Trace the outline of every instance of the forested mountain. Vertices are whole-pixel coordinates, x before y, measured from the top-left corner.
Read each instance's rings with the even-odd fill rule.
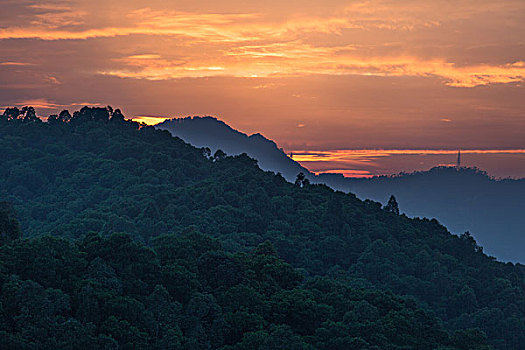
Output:
[[[113,234],[108,239],[93,233],[75,243],[50,237],[17,241],[0,247],[2,291],[0,297],[2,304],[0,330],[1,347],[8,349],[202,349],[246,350],[259,349],[433,349],[486,349],[484,335],[476,330],[459,331],[450,337],[435,317],[417,307],[414,302],[402,300],[391,293],[353,288],[329,278],[316,278],[303,281],[302,275],[277,257],[271,244],[263,244],[249,253],[226,253],[217,241],[207,236],[190,231],[183,234],[158,236],[150,248],[135,242],[127,234]]]
[[[303,172],[310,180],[316,176],[290,158],[271,140],[258,133],[249,136],[234,129],[223,122],[213,117],[199,117],[178,118],[167,120],[155,126],[156,128],[169,131],[173,135],[197,147],[210,148],[213,155],[218,149],[231,156],[238,155],[245,153],[252,158],[256,159],[260,168],[269,171],[278,172],[289,181],[293,182],[298,173]]]
[[[275,143],[259,134],[248,136],[233,129],[221,121],[211,117],[203,118],[195,117],[169,120],[155,126],[169,131],[189,143],[198,147],[209,147],[213,150],[222,149],[229,155],[237,155],[245,152],[251,157],[257,159],[262,169],[281,174],[290,181],[294,180],[296,174],[301,171],[313,183],[323,183],[334,189],[355,194],[362,199],[369,199],[385,203],[393,193],[396,197],[403,212],[412,217],[421,217],[436,218],[452,232],[458,234],[469,231],[485,249],[487,253],[504,261],[525,262],[525,217],[521,213],[525,212],[525,179],[516,180],[512,179],[495,180],[482,171],[472,168],[439,167],[426,171],[388,176],[375,177],[368,179],[346,178],[339,174],[321,174],[317,176],[303,168],[281,151]]]
[[[118,109],[85,107],[72,115],[65,112],[49,118],[46,124],[27,111],[8,109],[0,119],[0,177],[0,199],[13,205],[0,205],[0,285],[0,336],[10,348],[103,348],[270,349],[486,349],[485,341],[498,349],[520,349],[525,342],[525,298],[523,266],[499,262],[485,255],[470,235],[454,236],[435,220],[409,218],[396,213],[395,204],[383,209],[380,204],[304,181],[289,183],[282,176],[260,170],[256,161],[244,155],[230,157],[191,146],[163,131],[126,121]]]
[[[525,262],[525,200],[525,179],[493,179],[484,172],[475,168],[436,167],[428,171],[392,176],[384,176],[367,179],[353,179],[349,189],[361,198],[367,198],[384,203],[391,194],[395,195],[402,209],[408,216],[433,216],[455,233],[470,231],[480,245],[484,246],[487,253],[505,261]]]

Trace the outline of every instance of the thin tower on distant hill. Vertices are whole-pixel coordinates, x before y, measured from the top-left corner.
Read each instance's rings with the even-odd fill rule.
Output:
[[[457,160],[456,169],[458,169],[459,170],[461,166],[461,155],[460,150],[459,148],[458,153]]]

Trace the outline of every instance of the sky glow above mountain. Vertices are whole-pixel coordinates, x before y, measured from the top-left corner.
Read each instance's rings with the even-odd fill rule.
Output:
[[[491,1],[479,0],[422,2],[413,0],[328,1],[169,1],[53,1],[1,0],[0,20],[0,107],[15,105],[33,105],[42,116],[65,108],[76,109],[85,104],[121,107],[127,116],[164,116],[215,115],[235,128],[249,133],[260,132],[289,151],[320,152],[355,149],[440,149],[503,150],[524,148],[525,122],[525,20],[525,2],[518,0]],[[524,159],[510,157],[502,162],[516,162]]]

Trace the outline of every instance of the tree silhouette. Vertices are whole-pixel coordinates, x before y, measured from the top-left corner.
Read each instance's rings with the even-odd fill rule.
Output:
[[[211,149],[208,147],[204,147],[206,148],[202,148],[203,152],[203,154],[207,159],[211,158]]]
[[[114,110],[109,106],[108,105],[108,110],[110,110],[111,118],[110,120],[113,122],[121,122],[125,120],[125,118],[120,109],[116,109]]]
[[[396,215],[399,215],[399,207],[396,199],[394,195],[391,195],[391,196],[387,204],[384,208],[385,211],[390,212]]]
[[[34,108],[30,106],[24,106],[21,110],[21,112],[20,113],[23,118],[24,121],[35,121],[39,120],[37,117],[36,112]]]
[[[17,119],[20,114],[20,110],[16,107],[11,107],[13,108],[6,108],[2,116],[8,120],[10,120]]]
[[[295,185],[300,187],[304,187],[310,184],[309,180],[306,177],[304,173],[300,172],[297,176],[295,181]]]
[[[218,149],[215,153],[213,157],[214,157],[214,160],[221,160],[225,158],[227,157],[225,156],[227,156],[225,152],[220,149]]]
[[[69,111],[67,110],[63,110],[59,115],[59,119],[63,122],[68,122],[70,121],[72,117]]]

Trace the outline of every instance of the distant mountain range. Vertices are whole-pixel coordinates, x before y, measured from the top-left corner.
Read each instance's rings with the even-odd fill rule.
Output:
[[[401,175],[376,177],[369,179],[348,179],[349,189],[362,198],[368,198],[385,203],[391,194],[395,195],[402,211],[410,216],[435,217],[453,232],[458,233],[469,231],[488,254],[496,256],[499,260],[525,262],[525,192],[525,179],[516,180],[512,179],[496,180],[490,177],[484,172],[474,168],[437,167],[427,171]]]
[[[155,127],[167,130],[173,135],[197,147],[209,147],[213,153],[219,149],[230,155],[245,153],[257,160],[261,169],[280,173],[289,181],[294,181],[298,173],[303,172],[312,183],[323,183],[337,190],[354,193],[360,198],[378,201],[384,204],[392,194],[397,198],[401,211],[409,216],[436,218],[454,233],[470,232],[487,253],[505,261],[525,262],[525,179],[509,179],[495,180],[482,171],[474,168],[465,168],[437,167],[423,172],[375,177],[368,179],[346,178],[339,174],[322,174],[318,176],[310,172],[292,159],[272,141],[259,134],[247,135],[232,128],[223,122],[213,117],[190,117],[163,121]]]

